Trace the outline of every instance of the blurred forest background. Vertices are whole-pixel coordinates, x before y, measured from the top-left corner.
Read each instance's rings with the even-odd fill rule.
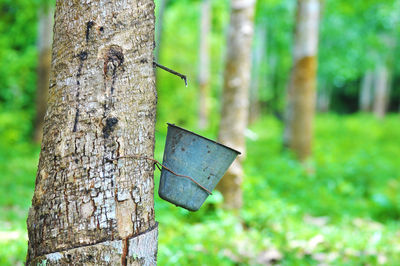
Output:
[[[397,265],[400,260],[400,117],[400,66],[395,59],[400,57],[400,0],[326,0],[321,2],[317,24],[319,28],[315,104],[316,108],[312,150],[303,155],[289,144],[292,149],[283,149],[285,125],[291,77],[295,72],[293,52],[296,44],[296,27],[301,21],[297,15],[298,1],[258,0],[255,5],[254,32],[250,55],[246,57],[251,63],[249,90],[250,111],[247,129],[242,129],[246,139],[246,155],[243,160],[242,202],[230,207],[222,193],[215,192],[198,212],[191,213],[163,201],[156,196],[156,219],[159,223],[159,265],[266,265],[274,263],[285,265],[316,265],[320,264],[353,265]],[[46,70],[49,66],[53,1],[35,0],[0,0],[0,265],[21,265],[25,260],[27,245],[26,219],[33,192],[40,146],[40,118],[43,114],[46,91]],[[156,0],[157,40],[156,61],[188,76],[188,87],[177,77],[157,68],[158,107],[155,158],[161,161],[167,122],[174,123],[217,140],[222,118],[225,65],[230,44],[227,40],[230,15],[230,0]]]

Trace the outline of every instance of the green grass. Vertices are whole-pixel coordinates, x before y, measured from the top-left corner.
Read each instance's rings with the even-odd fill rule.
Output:
[[[244,208],[236,215],[221,209],[222,195],[217,192],[207,200],[205,204],[198,212],[192,213],[167,203],[156,196],[156,218],[159,223],[159,265],[258,265],[276,257],[281,265],[317,265],[324,262],[330,265],[350,265],[375,264],[397,265],[400,260],[400,174],[400,128],[398,115],[391,115],[381,122],[368,115],[336,116],[327,114],[317,116],[313,158],[304,166],[298,163],[288,151],[282,151],[281,144],[282,123],[271,118],[263,119],[250,128],[257,136],[257,140],[247,140],[248,149],[245,163]],[[26,142],[29,122],[23,113],[12,113],[0,112],[0,265],[15,265],[24,261],[26,254],[26,217],[33,191],[39,148]],[[156,158],[161,160],[165,138],[164,125],[159,125],[160,130],[156,135]],[[155,179],[158,186],[159,172]]]

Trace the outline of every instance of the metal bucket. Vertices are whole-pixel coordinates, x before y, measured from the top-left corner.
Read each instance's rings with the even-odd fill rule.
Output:
[[[163,199],[191,211],[197,211],[205,201],[209,194],[207,191],[212,191],[218,183],[231,164],[240,152],[192,132],[168,123],[168,130],[163,160],[163,168],[161,174],[159,189],[159,196]]]

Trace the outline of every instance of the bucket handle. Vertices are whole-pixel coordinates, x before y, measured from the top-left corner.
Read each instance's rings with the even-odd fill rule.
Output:
[[[176,176],[181,177],[187,178],[205,191],[210,195],[212,195],[212,192],[200,184],[192,178],[188,176],[175,173],[175,172],[165,166],[155,159],[153,158],[143,156],[135,155],[127,155],[125,156],[119,156],[114,159],[107,159],[110,161],[115,161],[119,159],[128,158],[133,158],[144,159],[152,161],[157,167],[161,172],[162,168],[164,168],[165,169]]]

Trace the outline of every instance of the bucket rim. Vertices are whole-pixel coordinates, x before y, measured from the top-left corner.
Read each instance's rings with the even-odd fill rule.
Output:
[[[196,133],[189,130],[183,128],[171,123],[167,123],[168,126],[171,126],[179,129],[190,133],[202,138],[206,140],[221,146],[229,149],[235,152],[239,155],[241,154],[241,152],[234,149],[218,142],[213,140],[200,135]]]

